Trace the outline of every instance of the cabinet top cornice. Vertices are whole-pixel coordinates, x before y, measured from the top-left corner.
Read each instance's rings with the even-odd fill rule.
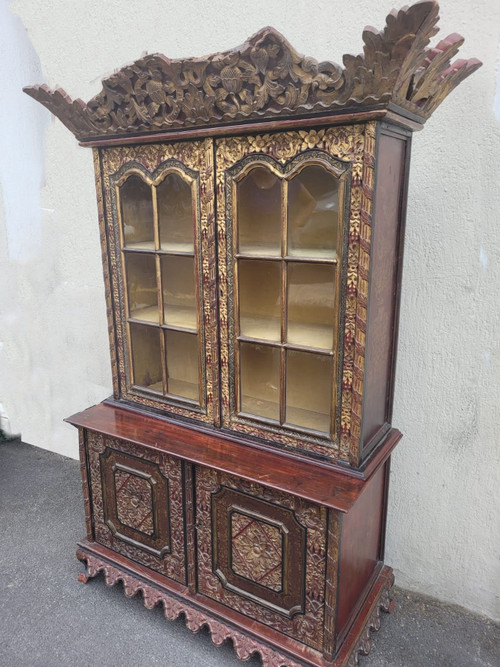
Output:
[[[476,59],[451,61],[465,40],[455,33],[442,40],[434,47],[428,47],[431,38],[438,32],[439,7],[436,1],[425,1],[393,11],[387,16],[385,28],[379,32],[368,26],[363,32],[363,53],[357,56],[343,55],[343,67],[328,61],[318,63],[315,59],[298,54],[282,35],[270,26],[262,29],[237,48],[205,57],[172,60],[160,54],[148,55],[123,68],[103,81],[103,90],[87,103],[79,99],[73,101],[62,89],[50,90],[46,85],[28,86],[24,91],[49,109],[81,141],[115,137],[138,136],[203,126],[210,127],[248,121],[291,119],[385,109],[405,116],[422,125],[451,91],[482,64]]]

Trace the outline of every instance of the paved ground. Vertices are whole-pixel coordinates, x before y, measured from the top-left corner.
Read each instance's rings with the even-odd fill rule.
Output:
[[[213,646],[206,631],[194,636],[185,627],[183,621],[166,622],[159,608],[152,611],[145,610],[141,598],[125,599],[121,585],[108,589],[101,577],[83,585],[77,581],[77,573],[82,567],[75,557],[75,542],[85,535],[78,462],[14,441],[0,444],[0,667],[144,667],[152,665],[167,667],[237,667],[244,664],[237,659],[230,644],[218,649]],[[500,667],[500,628],[488,620],[471,614],[460,608],[442,604],[432,599],[396,589],[396,610],[391,616],[383,615],[382,628],[374,637],[373,653],[360,661],[360,667],[418,667],[422,666],[465,667]],[[246,664],[253,667],[261,664],[255,656]]]

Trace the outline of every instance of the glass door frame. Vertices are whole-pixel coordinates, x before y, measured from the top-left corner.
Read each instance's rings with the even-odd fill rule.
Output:
[[[210,311],[214,309],[215,297],[215,259],[213,207],[205,206],[205,198],[214,198],[213,145],[211,140],[131,146],[104,149],[101,153],[101,165],[105,198],[108,249],[111,284],[109,289],[115,334],[110,341],[115,348],[117,369],[112,374],[119,379],[115,386],[115,397],[120,400],[145,406],[160,413],[189,418],[213,424],[218,422],[218,379],[216,375],[216,335],[208,324]],[[194,277],[196,330],[185,335],[197,335],[198,382],[200,402],[165,391],[166,366],[165,331],[183,331],[182,327],[168,324],[164,318],[160,262],[164,257],[186,255],[185,253],[160,248],[159,214],[156,189],[171,173],[176,173],[189,185],[193,210],[193,252],[187,253],[194,260]],[[159,321],[151,326],[161,331],[161,357],[163,390],[156,393],[134,382],[131,346],[129,313],[124,255],[134,251],[125,249],[120,207],[119,188],[134,172],[152,188],[155,237],[154,248],[142,251],[155,257]]]
[[[343,311],[341,294],[345,286],[347,243],[350,197],[351,162],[339,158],[324,150],[304,148],[301,137],[291,132],[279,135],[265,135],[267,153],[251,150],[256,141],[254,137],[240,137],[244,147],[237,159],[231,159],[231,154],[224,155],[224,145],[232,140],[219,140],[217,152],[217,182],[224,184],[223,193],[219,190],[218,208],[219,234],[221,238],[223,215],[226,223],[225,254],[224,261],[227,275],[222,277],[225,281],[227,316],[227,331],[221,334],[222,356],[227,358],[228,372],[222,379],[223,405],[223,424],[230,428],[300,449],[311,449],[332,456],[332,448],[338,448],[340,425],[341,373],[342,365]],[[312,429],[283,423],[284,401],[284,369],[283,356],[288,348],[293,349],[298,347],[284,342],[284,328],[286,320],[286,305],[282,309],[281,317],[280,364],[280,422],[241,412],[239,365],[239,345],[240,335],[238,317],[237,261],[244,256],[239,253],[236,224],[237,200],[237,183],[256,166],[264,166],[282,180],[285,191],[290,180],[306,167],[318,164],[339,179],[339,223],[336,261],[326,260],[317,263],[337,264],[335,290],[333,359],[330,422],[330,432],[326,434]],[[281,202],[281,256],[265,258],[290,263],[295,261],[302,262],[311,260],[284,254],[287,242],[286,199],[282,193]],[[273,148],[273,139],[286,136],[288,140],[287,155],[286,159],[277,160]],[[285,280],[281,277],[282,305],[285,304]],[[226,313],[222,303],[222,321]]]

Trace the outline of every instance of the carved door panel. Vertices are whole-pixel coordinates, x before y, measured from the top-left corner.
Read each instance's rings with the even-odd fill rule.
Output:
[[[182,583],[186,580],[185,567],[183,503],[181,461],[160,452],[152,452],[140,446],[107,437],[95,432],[87,432],[87,453],[89,464],[95,538],[97,542],[128,558]]]
[[[198,590],[211,598],[300,641],[316,649],[321,649],[323,644],[324,600],[326,557],[326,509],[301,499],[206,468],[198,467],[196,471]]]

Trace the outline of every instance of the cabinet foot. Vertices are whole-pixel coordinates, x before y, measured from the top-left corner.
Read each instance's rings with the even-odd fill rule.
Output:
[[[78,581],[84,584],[88,583],[90,576],[87,571],[86,569],[84,572],[80,572],[78,575]]]
[[[366,656],[370,653],[372,646],[372,640],[371,633],[379,630],[381,625],[381,611],[391,614],[395,606],[395,602],[391,596],[391,589],[394,582],[394,578],[391,568],[385,567],[382,572],[385,581],[375,600],[374,604],[370,605],[370,609],[368,619],[362,626],[361,631],[352,650],[348,659],[347,663],[339,663],[348,667],[356,667],[360,664],[360,656]],[[352,638],[348,635],[345,642],[348,646],[352,642]],[[356,621],[352,629],[355,630],[358,624]],[[368,598],[367,604],[368,606],[373,593]]]

